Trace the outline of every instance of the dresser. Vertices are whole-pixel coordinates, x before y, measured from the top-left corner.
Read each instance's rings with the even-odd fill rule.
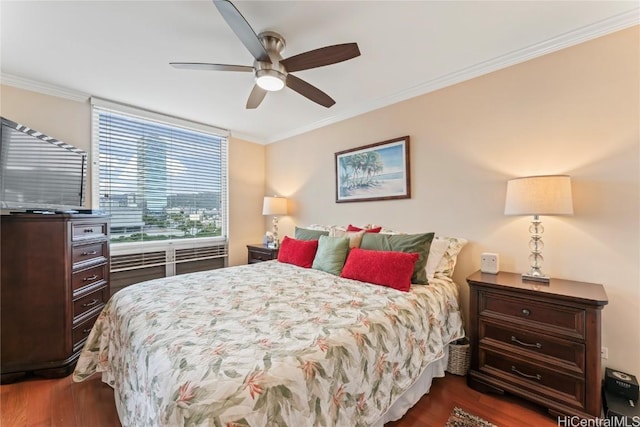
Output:
[[[0,217],[1,269],[0,369],[3,382],[9,382],[31,373],[48,377],[67,376],[72,371],[93,324],[110,296],[109,283],[109,221],[107,216],[72,214],[13,214]]]
[[[468,333],[471,345],[471,365],[467,380],[469,387],[482,391],[507,392],[535,402],[545,407],[554,415],[573,415],[588,418],[601,417],[601,311],[608,301],[603,285],[552,278],[549,284],[522,280],[520,274],[501,272],[494,274],[477,272],[466,278],[470,288]]]
[[[256,244],[254,245],[247,245],[248,255],[248,262],[249,264],[271,260],[277,259],[278,253],[278,248],[270,248],[265,245],[261,244]]]

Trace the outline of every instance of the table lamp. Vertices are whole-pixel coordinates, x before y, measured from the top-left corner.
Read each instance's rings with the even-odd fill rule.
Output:
[[[279,247],[278,230],[278,215],[287,215],[287,199],[282,197],[272,196],[274,197],[264,197],[263,206],[263,216],[272,215],[273,217],[272,221],[274,240],[272,247],[277,248]]]
[[[529,258],[531,265],[531,269],[522,275],[523,279],[549,283],[550,278],[541,271],[543,259],[541,252],[543,248],[542,235],[544,231],[539,215],[573,215],[573,209],[571,185],[570,177],[565,175],[550,175],[546,176],[534,176],[511,179],[507,183],[507,189],[504,215],[534,215],[529,230],[531,237],[529,244],[531,252]]]

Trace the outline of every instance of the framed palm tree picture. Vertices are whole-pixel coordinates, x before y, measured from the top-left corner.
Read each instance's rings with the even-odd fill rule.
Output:
[[[411,198],[410,187],[409,135],[398,138],[363,146],[335,153],[336,199],[337,203]]]

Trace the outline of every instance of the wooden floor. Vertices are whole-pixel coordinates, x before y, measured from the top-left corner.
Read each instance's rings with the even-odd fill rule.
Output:
[[[120,426],[115,408],[112,389],[100,381],[100,377],[96,375],[82,383],[73,383],[70,376],[62,379],[34,379],[0,386],[0,427],[116,427]],[[534,427],[557,426],[556,422],[543,409],[515,398],[481,393],[467,387],[464,377],[447,374],[445,378],[435,379],[430,393],[422,398],[400,421],[389,423],[384,427],[443,427],[455,405],[502,427],[516,426],[521,427]]]

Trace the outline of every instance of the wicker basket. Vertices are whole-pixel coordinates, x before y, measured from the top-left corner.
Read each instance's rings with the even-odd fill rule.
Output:
[[[470,345],[469,340],[465,337],[450,343],[449,348],[449,358],[446,371],[453,374],[462,376],[466,375],[470,365]]]

